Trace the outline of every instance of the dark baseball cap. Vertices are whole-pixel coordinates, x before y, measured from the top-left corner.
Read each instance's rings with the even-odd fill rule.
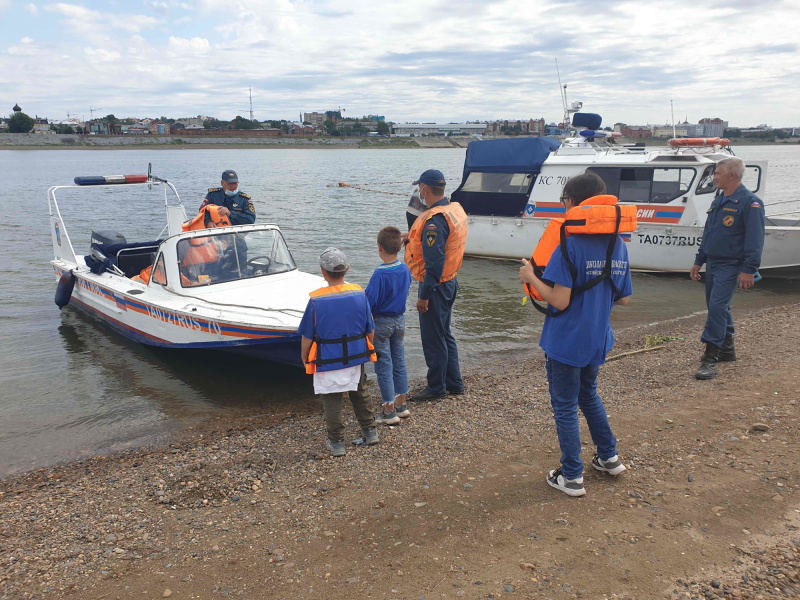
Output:
[[[239,183],[238,177],[235,171],[231,170],[227,170],[222,173],[221,180],[227,183]]]
[[[445,186],[446,184],[444,176],[441,171],[434,169],[428,169],[411,185],[417,185],[421,183],[432,186],[437,187]]]

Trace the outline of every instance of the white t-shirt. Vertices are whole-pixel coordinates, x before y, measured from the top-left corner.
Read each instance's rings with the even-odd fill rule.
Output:
[[[323,394],[350,391],[354,391],[357,389],[361,374],[361,370],[362,364],[350,367],[329,371],[320,372],[318,371],[314,373],[313,378],[314,390],[316,394]]]

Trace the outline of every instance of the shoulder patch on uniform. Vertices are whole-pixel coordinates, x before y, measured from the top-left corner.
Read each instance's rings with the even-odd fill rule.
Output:
[[[239,195],[241,197],[249,200],[252,197],[247,194],[243,193],[240,192]]]
[[[425,235],[426,242],[429,247],[434,246],[438,233],[435,228],[426,230]]]
[[[762,204],[761,203],[756,201],[757,202],[753,202],[750,206],[752,207],[756,207],[763,208]]]
[[[208,192],[214,192],[221,191],[222,188],[216,187],[218,188],[208,188]]]
[[[255,211],[253,203],[249,201],[247,204],[247,209],[251,212],[255,213]]]
[[[434,222],[430,221],[427,223],[426,224],[425,229],[428,230],[434,230],[434,231],[438,229],[437,225]]]

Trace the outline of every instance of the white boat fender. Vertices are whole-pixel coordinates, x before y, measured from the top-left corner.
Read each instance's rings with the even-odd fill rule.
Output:
[[[61,309],[69,304],[74,287],[75,281],[75,277],[72,270],[66,272],[60,277],[55,294],[55,304]]]

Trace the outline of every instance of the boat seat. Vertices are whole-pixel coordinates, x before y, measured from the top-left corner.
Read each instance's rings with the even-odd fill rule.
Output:
[[[124,249],[120,250],[117,254],[117,265],[125,274],[129,278],[139,274],[142,270],[150,266],[154,263],[158,246],[147,246],[138,248]]]
[[[153,264],[162,239],[150,242],[115,244],[91,244],[92,254],[85,256],[85,262],[92,272],[100,274],[107,270],[117,268],[127,277],[133,277],[139,274],[141,270]]]

